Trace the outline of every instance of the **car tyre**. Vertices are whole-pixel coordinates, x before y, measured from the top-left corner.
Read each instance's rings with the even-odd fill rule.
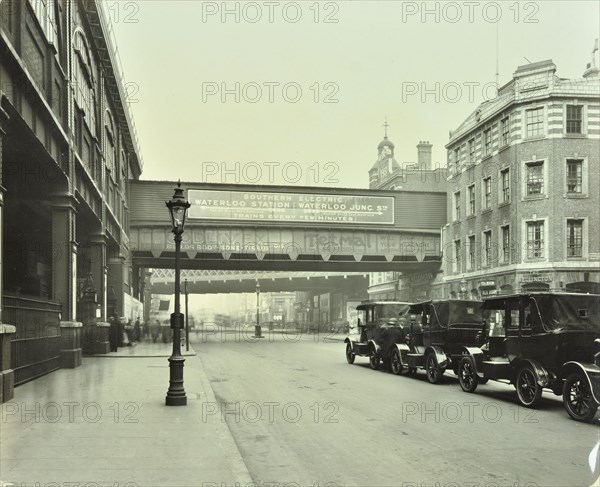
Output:
[[[346,353],[346,359],[348,363],[349,364],[353,364],[355,360],[355,356],[356,356],[352,349],[352,347],[350,343],[347,343],[346,346],[346,350],[345,355]]]
[[[589,383],[586,377],[581,373],[573,373],[566,379],[563,390],[563,404],[569,415],[576,421],[591,422],[596,414],[598,407],[592,396]]]
[[[369,358],[369,362],[371,369],[376,370],[378,370],[380,366],[380,359],[379,354],[374,350],[376,349],[372,348],[371,351]]]
[[[542,387],[537,382],[535,373],[531,366],[524,366],[518,371],[515,385],[519,401],[524,407],[533,408],[539,403],[542,393]]]
[[[396,347],[392,352],[390,363],[390,371],[395,375],[401,375],[403,372],[403,367],[400,352]]]
[[[476,389],[480,380],[476,372],[475,364],[472,358],[468,356],[462,358],[459,364],[458,371],[458,376],[460,385],[463,391],[470,393],[473,393]]]
[[[444,371],[441,367],[439,367],[435,353],[431,352],[427,356],[425,361],[426,365],[427,378],[430,383],[435,384],[439,384]]]

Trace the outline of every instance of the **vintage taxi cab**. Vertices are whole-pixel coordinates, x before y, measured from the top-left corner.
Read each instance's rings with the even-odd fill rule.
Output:
[[[398,344],[393,352],[391,367],[393,373],[400,374],[406,371],[412,372],[422,368],[426,371],[428,382],[435,384],[439,383],[445,371],[451,368],[456,374],[464,346],[481,345],[478,340],[481,335],[483,320],[481,308],[481,301],[473,300],[453,300],[431,300],[414,304],[408,309],[408,314],[415,317],[410,328],[410,339],[408,345]]]
[[[554,394],[563,396],[563,403],[569,415],[576,420],[589,422],[593,419],[600,404],[600,295],[565,293],[524,293],[508,296],[497,296],[484,299],[482,308],[489,311],[489,321],[484,324],[486,343],[480,347],[465,347],[458,371],[460,385],[465,392],[474,392],[481,381],[489,379],[514,384],[519,402],[526,407],[534,408],[539,402],[543,389],[550,389]]]
[[[363,301],[356,309],[360,313],[356,324],[359,335],[350,335],[345,339],[346,349],[346,359],[349,364],[353,364],[356,356],[368,357],[371,369],[378,369],[383,360],[385,368],[389,367],[394,344],[405,341],[406,321],[404,316],[411,303],[388,300],[380,300],[378,301]]]

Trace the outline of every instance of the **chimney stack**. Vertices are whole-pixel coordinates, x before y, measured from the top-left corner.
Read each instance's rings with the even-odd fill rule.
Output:
[[[429,143],[429,141],[420,141],[418,145],[417,144],[418,154],[417,163],[419,168],[422,170],[431,170],[432,162],[432,144]]]

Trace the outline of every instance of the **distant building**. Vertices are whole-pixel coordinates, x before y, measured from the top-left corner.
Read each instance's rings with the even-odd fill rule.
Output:
[[[384,139],[377,146],[378,158],[369,171],[369,185],[370,189],[394,190],[408,192],[446,192],[447,184],[446,168],[432,167],[432,145],[427,141],[420,141],[417,147],[417,162],[405,162],[400,164],[396,161],[394,153],[395,145],[388,139],[386,122]],[[429,291],[435,274],[427,273],[425,280],[420,272],[419,277],[393,272],[369,273],[369,286],[368,291],[370,299],[392,299],[417,300],[429,297]]]
[[[551,290],[600,293],[600,81],[598,68],[592,62],[581,79],[563,79],[555,75],[556,67],[550,59],[518,67],[511,81],[501,87],[496,98],[483,103],[453,132],[447,145],[449,175],[448,204],[448,224],[443,231],[444,273],[434,292],[449,297],[480,298],[488,294]]]

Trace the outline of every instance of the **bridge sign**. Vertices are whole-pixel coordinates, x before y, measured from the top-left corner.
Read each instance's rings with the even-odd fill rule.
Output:
[[[394,224],[394,198],[386,196],[360,196],[340,194],[288,193],[211,190],[190,190],[188,192],[188,199],[191,204],[188,214],[189,219],[298,222],[375,224]]]

